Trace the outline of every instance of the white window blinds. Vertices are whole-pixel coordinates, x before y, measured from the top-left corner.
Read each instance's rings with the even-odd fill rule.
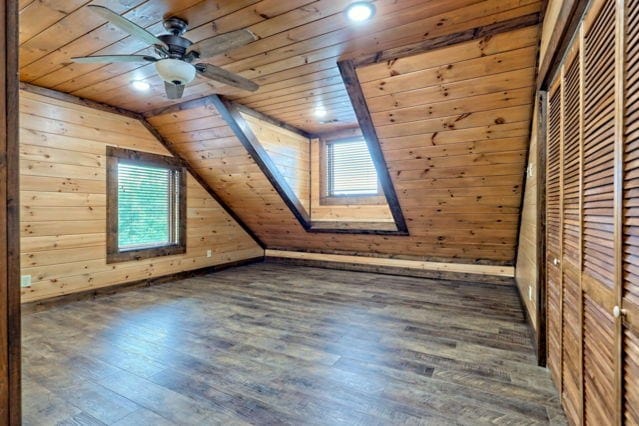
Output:
[[[327,166],[326,187],[328,196],[369,196],[378,194],[378,182],[376,170],[370,155],[367,144],[363,138],[351,139],[327,143]]]
[[[179,243],[179,190],[179,171],[167,168],[128,164],[120,162],[118,166],[118,246],[120,250],[129,250],[145,248],[166,246]]]

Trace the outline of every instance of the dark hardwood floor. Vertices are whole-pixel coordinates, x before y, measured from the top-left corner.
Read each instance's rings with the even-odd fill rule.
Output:
[[[212,424],[337,424],[360,425],[395,424],[565,424],[555,392],[546,369],[536,367],[526,325],[514,286],[444,282],[424,279],[270,264],[255,264],[208,275],[74,303],[23,316],[24,424],[114,424],[119,425]]]

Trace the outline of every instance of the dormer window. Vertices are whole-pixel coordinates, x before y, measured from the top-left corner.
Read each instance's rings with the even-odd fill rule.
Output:
[[[365,140],[362,136],[348,138],[323,141],[323,162],[324,172],[322,176],[322,183],[323,191],[322,204],[377,204],[384,201],[382,192],[378,181],[377,172]]]

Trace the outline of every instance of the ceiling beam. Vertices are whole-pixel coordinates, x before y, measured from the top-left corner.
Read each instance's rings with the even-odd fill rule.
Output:
[[[347,60],[338,62],[338,66],[355,112],[364,138],[368,146],[371,157],[376,168],[378,177],[397,228],[397,232],[403,235],[408,235],[408,228],[396,193],[391,178],[367,103],[356,72],[356,67],[354,62],[350,60]]]
[[[306,210],[295,193],[286,180],[280,173],[278,168],[259,141],[250,126],[241,114],[242,111],[238,104],[217,95],[212,95],[211,98],[221,116],[227,123],[238,139],[251,156],[263,173],[305,230],[309,230],[311,226],[310,214]]]
[[[353,66],[356,68],[362,66],[398,59],[457,44],[486,37],[491,37],[495,35],[539,24],[540,18],[540,13],[531,14],[492,24],[434,38],[426,40],[400,47],[381,51],[374,54],[360,57],[352,60]]]

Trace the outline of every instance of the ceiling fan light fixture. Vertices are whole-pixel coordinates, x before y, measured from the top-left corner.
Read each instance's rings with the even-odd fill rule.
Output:
[[[185,85],[193,81],[196,75],[196,68],[191,64],[178,59],[168,58],[166,59],[161,59],[155,63],[156,70],[159,76],[166,82],[176,85]]]

